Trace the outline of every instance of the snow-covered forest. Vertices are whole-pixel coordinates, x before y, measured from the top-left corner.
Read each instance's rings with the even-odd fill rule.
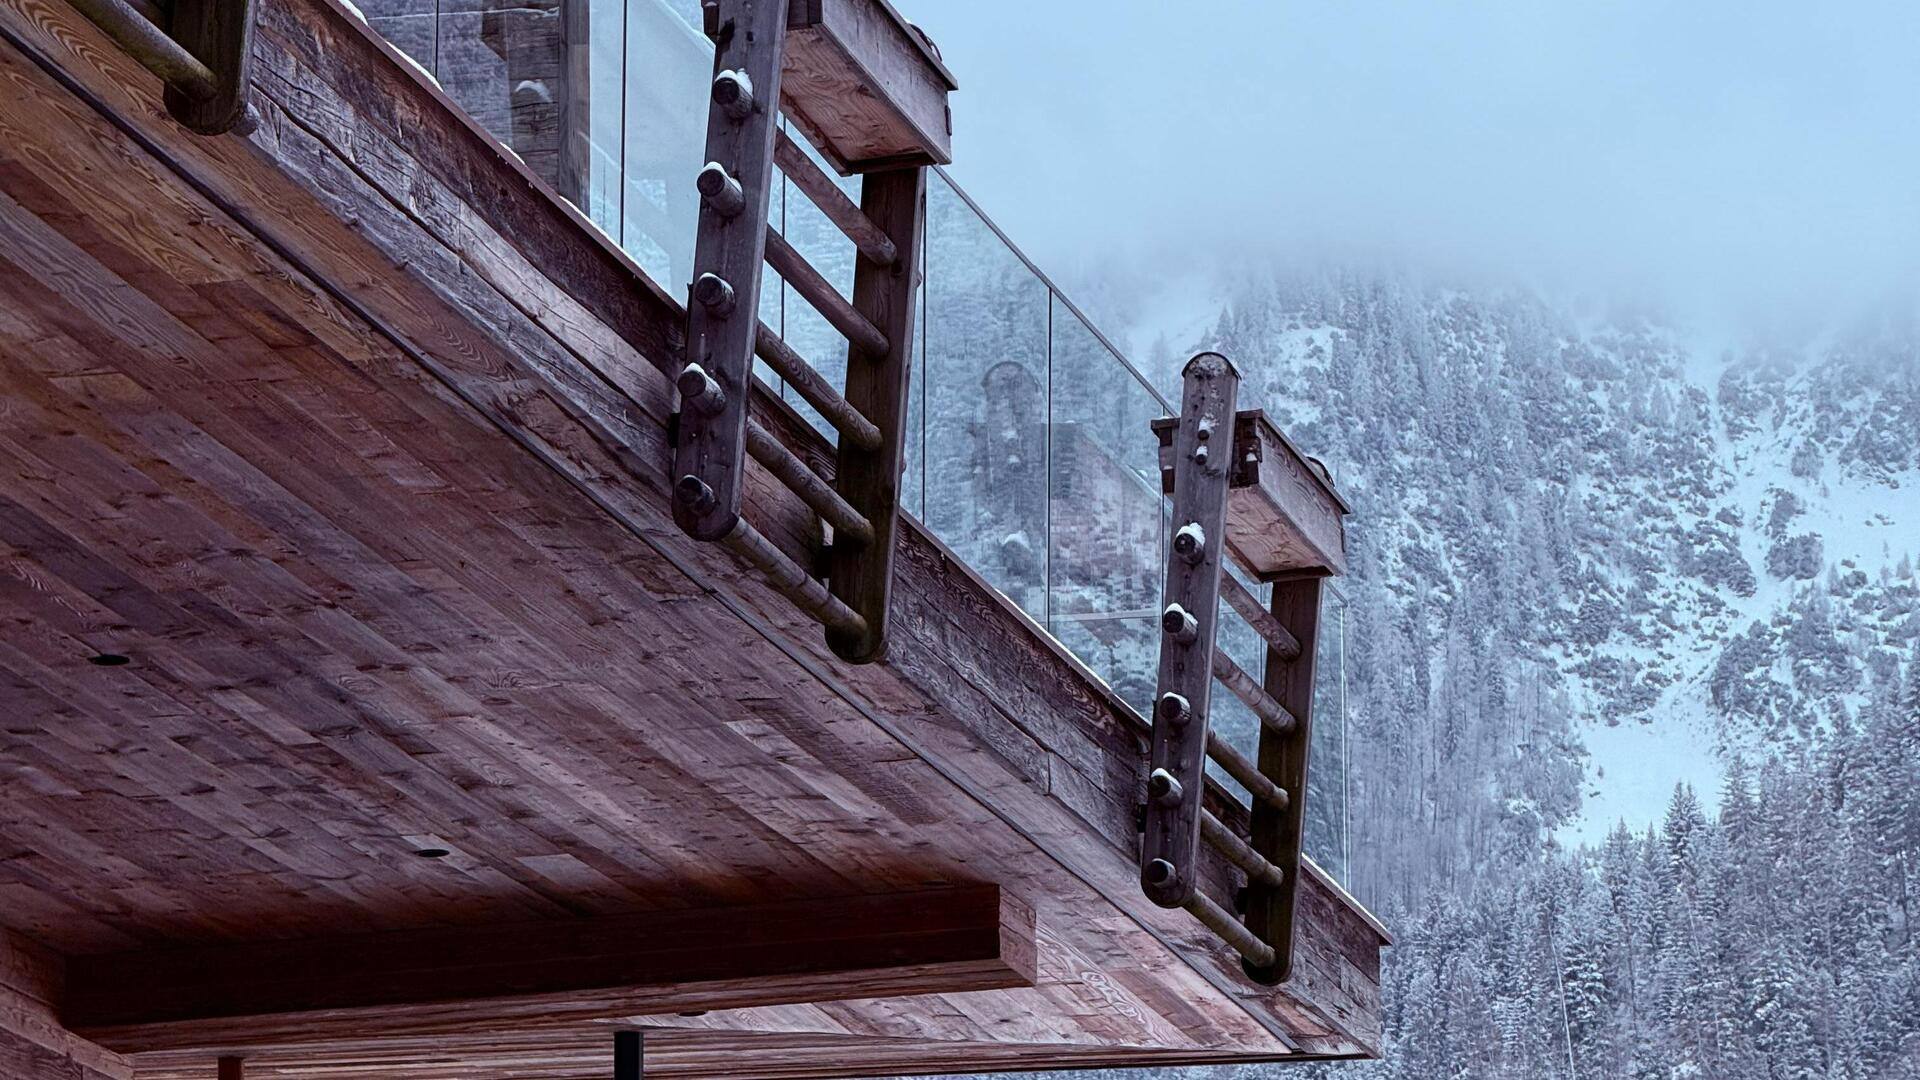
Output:
[[[1221,348],[1248,372],[1248,393],[1330,467],[1354,505],[1346,659],[1352,888],[1386,918],[1398,938],[1385,971],[1390,1046],[1384,1063],[1313,1066],[1331,1077],[1920,1077],[1920,948],[1911,931],[1920,867],[1920,525],[1920,335],[1910,317],[1883,317],[1765,347],[1709,345],[1643,314],[1570,310],[1520,291],[1451,291],[1396,277],[1282,274],[1239,288],[1207,328],[1142,350],[1161,384],[1194,347]],[[1272,1065],[1191,1075],[1267,1076]]]

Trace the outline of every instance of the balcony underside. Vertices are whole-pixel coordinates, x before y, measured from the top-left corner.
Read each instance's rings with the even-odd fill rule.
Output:
[[[1233,954],[1185,915],[1148,906],[1133,880],[1133,814],[1143,733],[1138,720],[920,528],[902,533],[893,648],[886,663],[850,668],[827,653],[815,627],[718,549],[686,540],[667,513],[665,436],[678,307],[344,12],[317,0],[266,0],[256,38],[258,131],[246,138],[195,139],[164,120],[157,84],[58,0],[0,0],[0,556],[0,1061],[71,1060],[74,1075],[205,1076],[214,1051],[245,1051],[251,1076],[603,1077],[614,1019],[649,1028],[649,1068],[664,1076],[784,1077],[1369,1054],[1378,1042],[1377,926],[1318,875],[1304,879],[1300,975],[1277,990],[1247,983]],[[884,898],[997,884],[1007,901],[967,930],[1013,935],[858,964],[826,956],[796,977],[657,973],[651,993],[619,998],[600,985],[540,990],[561,1008],[513,1008],[515,980],[444,1024],[385,995],[307,1000],[300,1021],[235,1015],[90,1018],[69,991],[90,970],[137,982],[152,969],[112,958],[263,942],[364,943],[378,932],[584,925],[678,913]],[[792,552],[813,529],[797,500],[756,472],[748,514]],[[832,460],[813,432],[768,397],[758,412],[803,458]],[[729,934],[660,917],[693,945]],[[108,1047],[72,1042],[62,1018]],[[1021,909],[1033,957],[1020,961]]]

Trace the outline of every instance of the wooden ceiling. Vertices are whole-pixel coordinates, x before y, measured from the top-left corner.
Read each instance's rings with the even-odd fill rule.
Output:
[[[36,961],[0,966],[0,1026],[44,1049],[59,1017],[108,1047],[104,1075],[203,1076],[216,1049],[245,1049],[253,1075],[459,1077],[604,1076],[608,1018],[642,1015],[660,1076],[829,1076],[1025,1065],[1252,1059],[1365,1052],[1377,1040],[1377,927],[1319,877],[1305,880],[1304,974],[1278,992],[1240,979],[1232,955],[1182,914],[1150,908],[1132,884],[1132,821],[1140,741],[1138,721],[917,527],[902,542],[896,646],[887,664],[851,669],[830,657],[813,629],[721,553],[673,530],[662,476],[675,307],[346,15],[314,0],[267,0],[256,37],[262,128],[249,138],[193,139],[164,121],[155,83],[57,0],[0,2],[0,401],[0,946]],[[458,954],[525,924],[608,927],[658,911],[659,933],[690,942],[725,940],[727,920],[685,921],[692,912],[781,910],[840,897],[903,920],[923,897],[994,885],[1006,896],[964,928],[979,950],[829,962],[756,992],[709,971],[588,1010],[472,1008],[435,1027],[419,1014],[312,997],[297,1023],[83,1014],[59,972],[100,985],[152,977],[151,950],[213,949],[292,942],[308,960],[381,954],[367,935],[433,927]],[[793,551],[811,527],[799,507],[759,476],[750,512]],[[826,456],[805,426],[761,402],[797,452]]]

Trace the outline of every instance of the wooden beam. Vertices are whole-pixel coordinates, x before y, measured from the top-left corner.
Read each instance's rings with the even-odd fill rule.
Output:
[[[1259,409],[1239,412],[1234,425],[1231,485],[1228,501],[1229,553],[1241,566],[1265,582],[1293,577],[1341,575],[1346,569],[1343,517],[1351,512],[1322,466],[1302,453]],[[1152,422],[1159,440],[1163,492],[1173,494],[1173,418],[1164,418]],[[1265,638],[1275,639],[1270,622],[1242,613]],[[1289,649],[1281,637],[1282,652]]]
[[[128,1059],[78,1037],[58,1023],[52,1003],[60,997],[66,980],[65,958],[0,925],[0,1078],[29,1080],[133,1080],[133,1065]]]
[[[207,65],[216,79],[210,95],[190,94],[170,82],[165,93],[166,106],[175,119],[191,130],[204,135],[222,135],[242,125],[247,115],[251,62],[251,41],[254,17],[252,0],[173,0],[168,31],[181,46]]]
[[[863,257],[856,263],[853,304],[884,336],[887,347],[884,353],[862,356],[858,345],[850,345],[847,369],[847,401],[881,430],[882,444],[871,452],[842,439],[836,463],[836,485],[848,502],[872,524],[873,538],[865,544],[841,544],[837,535],[830,554],[829,583],[834,594],[865,619],[862,633],[828,632],[828,643],[841,658],[857,663],[874,662],[885,655],[901,482],[908,428],[919,253],[926,194],[926,168],[914,167],[866,174],[862,182],[862,213],[891,239],[898,257],[888,266]]]
[[[925,38],[884,0],[795,0],[789,11],[789,45],[784,60],[782,107],[836,169],[844,174],[883,171],[914,165],[946,164],[951,161],[951,119],[946,98],[957,84]]]
[[[1035,978],[1035,927],[1032,909],[992,884],[948,889],[487,927],[441,928],[315,940],[255,942],[72,958],[61,1013],[64,1024],[106,1047],[128,1053],[310,1043],[338,1038],[528,1027],[651,1013],[1032,986]]]
[[[694,265],[695,280],[710,274],[725,287],[714,290],[726,303],[689,303],[686,357],[716,380],[724,395],[717,410],[682,410],[675,450],[675,519],[684,531],[700,540],[718,540],[732,533],[742,510],[746,420],[755,348],[780,85],[780,57],[786,28],[787,0],[714,0],[707,5],[716,41],[714,88],[705,144],[709,162],[698,182],[704,196],[699,210]]]
[[[1223,572],[1232,435],[1239,374],[1223,355],[1201,352],[1185,365],[1181,414],[1169,434],[1176,455],[1172,467],[1178,478],[1173,494],[1174,541],[1168,553],[1160,654],[1149,768],[1173,778],[1167,796],[1148,800],[1140,862],[1143,889],[1150,900],[1166,908],[1187,905],[1198,887],[1197,854],[1211,700],[1220,579]]]
[[[867,316],[848,300],[775,229],[768,227],[765,253],[768,264],[854,346],[855,361],[885,356],[889,349],[888,338]]]
[[[1320,578],[1302,578],[1273,584],[1272,615],[1298,643],[1298,656],[1286,661],[1270,648],[1266,664],[1265,689],[1295,717],[1295,724],[1285,732],[1263,725],[1259,736],[1258,763],[1261,772],[1294,796],[1283,807],[1256,800],[1251,815],[1252,845],[1274,863],[1284,878],[1280,883],[1249,880],[1247,926],[1275,948],[1277,955],[1274,965],[1245,964],[1245,971],[1254,980],[1270,984],[1290,978],[1294,952],[1299,864],[1303,837],[1315,670],[1315,648],[1321,593]]]
[[[892,240],[878,227],[866,215],[785,131],[776,132],[775,161],[786,178],[808,195],[815,205],[846,234],[863,256],[880,266],[891,266],[897,261],[897,250]]]

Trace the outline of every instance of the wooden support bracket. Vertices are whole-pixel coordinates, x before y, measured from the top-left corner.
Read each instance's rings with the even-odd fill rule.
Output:
[[[1141,879],[1146,896],[1163,907],[1182,907],[1194,896],[1212,682],[1212,662],[1225,540],[1228,475],[1239,374],[1223,355],[1202,352],[1185,365],[1181,413],[1170,432],[1174,451],[1171,466],[1176,476],[1173,503],[1173,528],[1187,540],[1170,546],[1166,577],[1166,599],[1149,768],[1169,774],[1177,782],[1175,798],[1148,800],[1141,857]]]
[[[698,539],[726,541],[823,623],[835,654],[859,664],[884,656],[907,416],[926,181],[924,165],[875,168],[863,175],[860,206],[855,206],[777,128],[789,9],[788,0],[704,0],[705,24],[716,45],[713,105],[709,112],[708,162],[698,178],[702,199],[688,312],[687,359],[677,381],[682,398],[675,443],[675,520]],[[859,254],[849,301],[767,225],[772,165],[779,155],[855,241]],[[748,407],[753,355],[758,352],[841,432],[834,485],[828,485],[751,424]],[[742,517],[744,459],[750,453],[833,526],[824,586],[758,535]],[[816,308],[850,341],[845,395],[833,391],[806,362],[757,321],[763,259]],[[824,25],[812,17],[799,20],[801,30]],[[896,18],[882,4],[871,11]]]
[[[1316,640],[1323,579],[1307,577],[1273,583],[1272,616],[1297,643],[1297,654],[1289,660],[1271,646],[1266,663],[1265,690],[1295,718],[1287,730],[1261,725],[1257,766],[1279,789],[1305,795],[1311,734]],[[1248,977],[1269,985],[1289,978],[1294,950],[1296,887],[1304,828],[1305,797],[1293,797],[1281,806],[1256,799],[1251,812],[1252,845],[1285,876],[1278,884],[1250,879],[1245,924],[1276,950],[1276,961],[1271,965],[1244,964]]]
[[[705,5],[716,46],[713,108],[709,109],[706,148],[709,164],[701,173],[703,198],[699,212],[693,271],[696,281],[709,284],[713,298],[694,297],[688,305],[687,363],[698,364],[718,388],[709,408],[681,410],[675,449],[675,520],[689,534],[702,540],[721,540],[740,522],[749,401],[772,178],[787,0],[708,0]]]
[[[1160,441],[1163,488],[1173,496],[1174,527],[1167,573],[1167,603],[1141,859],[1144,892],[1158,904],[1184,906],[1236,949],[1250,978],[1265,985],[1282,982],[1291,974],[1310,741],[1316,639],[1322,579],[1344,569],[1344,503],[1319,465],[1301,455],[1259,411],[1235,412],[1237,375],[1225,358],[1201,353],[1187,364],[1181,415],[1151,424]],[[1195,832],[1248,876],[1245,922],[1234,919],[1196,890],[1192,866]],[[1250,842],[1200,808],[1202,753],[1217,762],[1252,795]],[[1261,719],[1257,762],[1249,760],[1208,730],[1209,690],[1216,677]],[[1258,683],[1214,645],[1221,598],[1268,643],[1264,679]],[[1221,571],[1226,556],[1273,583],[1271,610],[1263,610],[1252,593]]]
[[[164,100],[170,114],[186,128],[202,135],[250,132],[257,121],[248,104],[251,64],[252,0],[174,0],[168,13],[138,0],[72,0],[74,7],[131,56],[165,83]]]
[[[428,928],[326,939],[209,945],[70,958],[60,1016],[66,1027],[106,1048],[126,1053],[181,1051],[236,1053],[244,1048],[317,1044],[347,1038],[554,1026],[653,1013],[1032,986],[1037,971],[1033,909],[992,884],[943,889],[492,926]]]
[[[836,654],[851,662],[873,662],[884,655],[908,416],[920,250],[927,182],[924,166],[866,173],[862,178],[861,211],[889,239],[896,255],[890,264],[860,256],[855,272],[852,306],[885,336],[885,353],[870,355],[850,345],[845,399],[881,431],[880,447],[870,450],[840,439],[835,485],[846,501],[872,525],[873,539],[864,544],[833,543],[829,564],[829,587],[866,623],[859,635],[829,630],[828,639]]]

